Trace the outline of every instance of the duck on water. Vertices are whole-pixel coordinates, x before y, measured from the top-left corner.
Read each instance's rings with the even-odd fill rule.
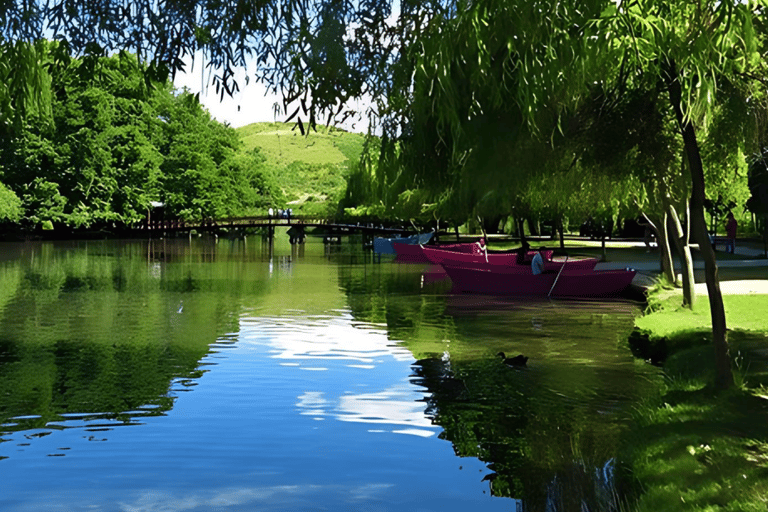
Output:
[[[506,357],[505,352],[500,352],[496,354],[501,358],[503,363],[509,366],[516,367],[520,367],[525,366],[529,358],[521,354],[514,357]]]

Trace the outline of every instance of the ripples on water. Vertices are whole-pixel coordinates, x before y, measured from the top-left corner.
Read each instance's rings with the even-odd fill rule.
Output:
[[[0,497],[1,510],[317,510],[509,510],[515,500],[525,510],[570,510],[569,497],[595,511],[610,501],[603,498],[630,406],[655,373],[635,361],[619,339],[631,325],[633,304],[536,303],[446,294],[445,282],[422,279],[423,266],[370,262],[355,249],[331,255],[321,244],[277,248],[271,260],[259,244],[166,246],[159,261],[143,243],[29,248],[2,267],[0,343],[0,471],[9,490]],[[509,369],[496,357],[497,351],[527,354],[527,368]]]

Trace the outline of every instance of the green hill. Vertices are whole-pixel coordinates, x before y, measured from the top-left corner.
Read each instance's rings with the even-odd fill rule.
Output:
[[[277,182],[285,194],[287,207],[293,208],[294,212],[308,214],[323,213],[336,203],[344,192],[351,165],[359,159],[364,141],[364,135],[345,131],[334,127],[318,126],[317,131],[310,131],[307,136],[302,135],[293,123],[273,123],[265,122],[247,125],[236,130],[243,142],[243,151],[250,152],[256,149],[266,160],[265,164],[273,169]]]

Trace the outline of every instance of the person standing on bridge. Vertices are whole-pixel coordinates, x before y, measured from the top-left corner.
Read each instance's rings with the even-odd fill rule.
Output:
[[[274,213],[273,209],[270,207],[268,210],[268,214],[269,218],[272,218]]]

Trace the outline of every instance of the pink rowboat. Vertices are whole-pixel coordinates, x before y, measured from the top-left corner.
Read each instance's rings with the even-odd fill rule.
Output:
[[[393,242],[393,246],[396,254],[396,261],[416,263],[430,263],[430,260],[427,258],[422,250],[422,246],[418,244],[408,244],[397,242]],[[478,249],[477,243],[458,243],[456,244],[441,244],[427,247],[437,248],[435,249],[461,253],[471,254],[473,250]]]
[[[508,267],[518,267],[526,272],[531,273],[530,261],[537,251],[528,251],[525,264],[517,264],[517,251],[488,251],[487,260],[484,252],[480,251],[476,244],[472,244],[476,250],[471,253],[460,253],[431,246],[420,246],[425,257],[432,263],[452,266],[465,267],[470,266],[480,268],[501,266]],[[567,259],[560,257],[552,259],[553,251],[547,249],[544,253],[546,259],[545,264],[545,271],[559,271],[564,264],[567,270],[593,270],[598,262],[597,258],[587,258]]]
[[[582,270],[571,270],[566,267],[561,273],[549,272],[538,275],[521,271],[523,266],[502,268],[502,267],[485,268],[469,267],[442,266],[452,281],[454,291],[499,295],[525,295],[546,297],[550,295],[557,297],[587,298],[600,297],[617,297],[632,283],[636,270],[608,270],[604,271]]]

